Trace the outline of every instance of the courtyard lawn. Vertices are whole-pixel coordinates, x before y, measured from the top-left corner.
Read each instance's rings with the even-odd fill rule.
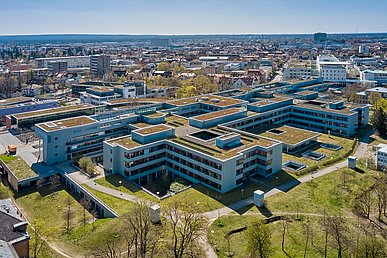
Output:
[[[308,149],[306,149],[295,154],[283,153],[282,158],[282,163],[285,163],[287,161],[294,161],[306,165],[307,167],[298,171],[293,174],[303,175],[303,171],[308,171],[308,167],[316,167],[316,169],[324,167],[328,165],[331,160],[343,160],[348,153],[350,153],[353,145],[354,145],[355,139],[350,139],[337,136],[330,136],[329,138],[327,134],[323,134],[317,138],[321,144],[325,143],[329,143],[341,146],[342,148],[336,151],[332,150],[325,149],[317,145]],[[302,156],[301,154],[308,150],[313,150],[314,152],[321,153],[327,156],[319,161],[313,160]]]
[[[156,198],[147,193],[140,188],[135,185],[122,176],[117,174],[112,174],[114,175],[109,175],[105,177],[101,178],[95,180],[96,183],[106,187],[130,194],[143,199],[149,200],[153,202],[157,202],[160,201]],[[119,183],[121,180],[121,184]]]
[[[200,184],[190,188],[184,191],[174,195],[161,201],[161,206],[166,205],[171,202],[178,201],[194,205],[198,203],[201,208],[203,212],[215,210],[239,201],[242,200],[242,188],[243,190],[243,199],[253,196],[253,192],[257,190],[267,191],[268,189],[263,186],[253,182],[246,182],[243,186],[224,194],[222,194],[205,186]]]

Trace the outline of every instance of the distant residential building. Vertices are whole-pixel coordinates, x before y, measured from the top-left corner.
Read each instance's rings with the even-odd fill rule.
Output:
[[[354,102],[360,104],[370,104],[370,96],[372,95],[376,95],[378,99],[379,98],[386,98],[387,100],[387,88],[380,87],[376,87],[376,88],[367,89],[366,91],[358,92],[356,93],[355,97]],[[375,97],[372,98],[375,99]]]
[[[366,81],[374,81],[379,85],[387,84],[387,71],[381,70],[365,70],[360,72],[360,76],[361,80]]]
[[[4,199],[0,201],[0,257],[13,258],[25,257],[29,257],[29,243],[30,237],[27,231],[28,222],[24,219],[21,213],[14,204],[11,199]]]
[[[67,57],[59,57],[41,58],[37,58],[33,61],[35,61],[35,67],[38,68],[48,68],[49,62],[54,62],[58,61],[67,62],[67,67],[69,68],[73,68],[90,67],[90,56],[71,56]]]
[[[54,74],[56,74],[67,70],[68,68],[68,62],[66,61],[52,61],[48,62],[48,69],[49,73]]]
[[[117,99],[122,98],[122,94],[116,94],[114,88],[108,87],[94,87],[92,88],[87,88],[85,92],[81,92],[80,95],[80,102],[82,103],[86,103],[98,106],[106,104],[109,101]]]
[[[347,78],[347,67],[348,63],[346,62],[342,62],[332,55],[319,55],[317,58],[316,62],[317,68],[321,77],[323,77],[323,80],[329,82],[345,82]]]
[[[129,87],[133,86],[135,89],[135,96],[140,97],[145,97],[147,90],[145,82],[141,80],[137,81],[127,81],[124,83],[124,87]]]
[[[323,33],[319,32],[318,33],[314,33],[314,41],[317,45],[318,44],[325,42],[327,39],[327,33]]]
[[[104,75],[110,71],[110,56],[108,55],[92,55],[90,58],[90,73],[95,76],[100,77],[104,76]]]

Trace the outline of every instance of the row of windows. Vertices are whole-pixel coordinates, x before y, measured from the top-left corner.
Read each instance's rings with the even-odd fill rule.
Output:
[[[180,172],[203,183],[208,185],[216,189],[221,190],[222,188],[223,187],[219,184],[201,176],[183,168],[177,165],[167,161],[166,164],[167,166]]]
[[[177,162],[181,164],[191,168],[194,170],[207,175],[214,178],[218,180],[222,180],[222,175],[218,173],[211,171],[198,165],[192,163],[188,161],[172,155],[168,153],[167,153],[166,157]]]
[[[204,158],[191,153],[192,152],[185,151],[179,148],[172,146],[168,145],[165,147],[171,151],[177,153],[186,157],[193,160],[197,160],[196,161],[206,165],[212,167],[221,171],[222,169],[222,165]]]

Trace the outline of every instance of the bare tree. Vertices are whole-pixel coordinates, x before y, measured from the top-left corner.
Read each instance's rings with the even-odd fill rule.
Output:
[[[52,176],[51,176],[49,180],[50,184],[50,189],[53,191],[57,189],[61,184],[61,176],[57,174]]]
[[[373,188],[373,190],[377,198],[378,218],[379,221],[383,221],[382,216],[383,212],[386,210],[387,198],[387,181],[384,177],[383,180],[380,180],[376,182]]]
[[[200,213],[199,214],[200,208],[196,205],[189,205],[185,203],[181,202],[174,202],[164,210],[164,214],[167,219],[165,224],[170,228],[172,235],[172,248],[174,258],[181,258],[187,253],[195,253],[201,250],[198,250],[198,241],[200,237],[204,234],[206,227],[207,223],[204,216]]]
[[[342,258],[343,256],[343,252],[347,250],[349,242],[349,240],[347,236],[347,228],[345,224],[345,220],[343,217],[335,216],[328,216],[326,219],[327,226],[327,230],[328,234],[332,236],[334,240],[332,243],[333,247],[337,250],[337,256],[338,258]]]
[[[354,207],[356,211],[358,211],[368,219],[370,218],[371,209],[372,205],[372,197],[371,190],[369,189],[365,189],[361,194],[356,197]]]
[[[86,199],[87,198],[82,198],[80,201],[80,203],[83,207],[84,208],[83,211],[83,223],[85,226],[86,222],[86,214],[89,209],[90,211],[91,205],[91,204],[90,200]]]
[[[288,228],[287,220],[285,219],[283,219],[282,222],[282,232],[281,230],[282,237],[281,248],[284,253],[288,256],[287,252],[285,250],[285,241],[286,235]]]
[[[44,241],[41,236],[43,229],[43,221],[36,221],[32,224],[34,224],[33,231],[33,240],[31,244],[32,248],[33,258],[37,258],[40,255],[42,247],[44,243]]]
[[[38,190],[42,189],[47,182],[47,179],[46,178],[42,178],[38,180],[37,179],[36,185],[38,189]]]
[[[151,218],[151,214],[148,206],[142,203],[137,203],[130,213],[124,215],[124,219],[125,223],[129,225],[129,229],[134,236],[134,256],[143,258],[147,257],[153,257],[155,254],[160,234],[159,230],[156,225],[153,224]]]
[[[65,220],[66,225],[65,223],[66,234],[68,234],[70,230],[72,218],[73,218],[74,214],[72,208],[73,200],[70,196],[66,198],[64,202],[65,204],[65,208],[63,216]]]
[[[106,258],[117,258],[121,257],[121,247],[117,238],[117,236],[114,236],[106,240],[101,244],[96,246],[95,250],[92,251],[92,255],[95,257]]]
[[[246,231],[247,241],[247,249],[251,256],[256,256],[261,258],[265,258],[270,257],[272,252],[271,243],[271,232],[267,225],[264,225],[263,221],[259,220],[255,220],[249,226]]]
[[[306,239],[305,237],[305,241],[304,256],[302,257],[306,258],[308,245],[310,236],[310,226],[311,225],[307,224],[302,225],[304,226],[304,232]]]

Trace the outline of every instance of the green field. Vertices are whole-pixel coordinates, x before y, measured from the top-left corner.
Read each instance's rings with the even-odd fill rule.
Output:
[[[288,234],[286,238],[286,251],[290,257],[303,257],[305,244],[305,225],[309,225],[313,236],[313,247],[310,242],[307,252],[307,257],[323,257],[322,249],[324,236],[321,224],[325,212],[331,214],[336,214],[345,217],[347,221],[347,226],[352,233],[347,234],[353,239],[357,234],[356,230],[357,218],[352,212],[353,202],[356,194],[372,185],[379,176],[378,172],[369,170],[365,173],[360,173],[348,168],[344,168],[322,177],[317,178],[312,181],[300,185],[285,193],[280,193],[270,197],[265,200],[266,207],[259,209],[252,205],[226,216],[221,217],[212,224],[209,232],[209,239],[218,251],[219,257],[227,257],[228,245],[224,235],[230,231],[247,225],[255,218],[264,218],[268,216],[274,216],[283,215],[291,218],[292,222],[288,224]],[[268,224],[272,231],[273,253],[271,257],[288,257],[281,249],[283,221]],[[234,234],[230,239],[231,251],[236,255],[233,257],[247,257],[246,248],[246,241],[245,234],[242,232]],[[337,255],[334,250],[330,247],[328,257],[336,257]]]
[[[85,188],[97,197],[103,202],[115,211],[118,215],[122,215],[126,213],[133,207],[133,203],[129,201],[121,199],[105,193],[96,190],[86,185],[83,185]]]
[[[328,210],[332,213],[342,213],[347,214],[351,212],[353,195],[360,190],[363,185],[369,186],[374,180],[374,176],[378,175],[374,172],[369,171],[363,174],[347,168],[344,168],[296,187],[285,193],[279,193],[266,199],[266,207],[272,212],[278,212],[282,211],[289,212],[296,212],[298,211],[316,213],[323,213],[324,209]],[[256,211],[256,208],[251,209]]]
[[[321,225],[321,218],[315,217],[304,217],[300,220],[296,220],[293,216],[292,221],[287,224],[287,233],[285,237],[285,250],[290,257],[303,257],[305,248],[306,237],[305,236],[305,225],[308,224],[313,235],[313,245],[308,241],[309,248],[307,248],[307,257],[323,257],[324,243],[323,241],[324,235]],[[252,220],[257,218],[257,216],[249,215],[242,216],[236,215],[228,215],[217,219],[212,225],[209,232],[209,241],[215,248],[217,254],[219,258],[227,257],[228,245],[225,235],[229,231],[249,225]],[[272,245],[272,253],[270,257],[283,258],[289,257],[281,250],[283,222],[279,221],[268,225],[272,233],[271,241]],[[242,232],[231,235],[230,240],[230,251],[235,255],[232,257],[247,257],[249,256],[246,249],[247,240],[245,236],[245,232]],[[328,252],[328,257],[336,257],[337,255],[333,249],[329,247]]]

